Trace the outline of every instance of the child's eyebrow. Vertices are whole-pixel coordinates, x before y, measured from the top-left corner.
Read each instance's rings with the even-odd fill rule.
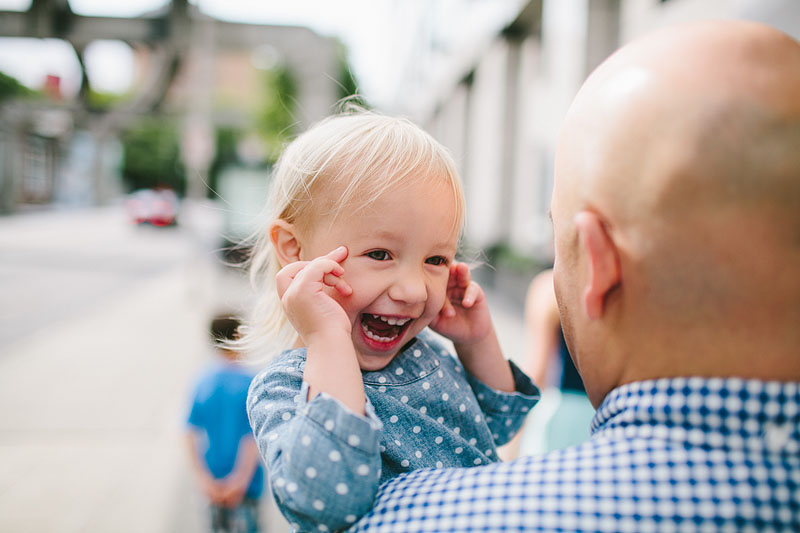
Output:
[[[458,246],[450,243],[442,243],[436,245],[435,248],[440,249],[447,255],[451,255],[455,256],[458,251]]]
[[[364,233],[371,239],[382,240],[393,242],[400,242],[403,238],[402,232],[383,229]],[[447,241],[444,241],[434,244],[433,248],[442,249],[455,253],[458,247],[458,244]]]
[[[399,240],[399,236],[396,232],[389,230],[378,230],[376,231],[366,231],[365,235],[371,238],[390,240]]]

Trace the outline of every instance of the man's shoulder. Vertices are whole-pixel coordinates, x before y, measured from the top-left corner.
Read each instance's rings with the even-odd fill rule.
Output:
[[[627,439],[590,439],[577,446],[474,468],[428,469],[416,471],[396,477],[385,484],[372,512],[356,526],[355,531],[368,531],[379,522],[393,524],[386,531],[407,531],[403,527],[409,525],[407,511],[410,507],[421,509],[422,517],[436,531],[453,531],[452,525],[442,519],[442,506],[467,510],[478,498],[502,517],[497,519],[518,526],[521,520],[531,522],[554,512],[565,513],[574,506],[596,507],[608,496],[627,505],[635,491],[632,479],[647,470],[654,450],[640,447]],[[463,530],[478,531],[484,529],[479,525]],[[458,516],[468,517],[470,512],[457,511]],[[648,483],[655,481],[651,475],[642,479]],[[565,522],[559,525],[568,530]],[[473,516],[479,523],[481,516]],[[669,457],[670,453],[660,453]]]

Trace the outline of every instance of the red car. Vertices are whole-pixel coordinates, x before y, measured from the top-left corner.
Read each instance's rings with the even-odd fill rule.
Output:
[[[130,217],[139,225],[148,224],[159,227],[173,226],[177,223],[178,203],[178,197],[172,189],[141,189],[131,194],[126,202],[126,209]]]

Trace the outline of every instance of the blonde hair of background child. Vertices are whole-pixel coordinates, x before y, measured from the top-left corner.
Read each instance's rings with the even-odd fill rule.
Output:
[[[396,188],[439,181],[449,184],[456,206],[453,224],[460,231],[464,225],[465,209],[463,190],[453,159],[444,146],[409,120],[368,111],[358,110],[331,116],[315,124],[286,147],[274,168],[268,201],[262,219],[261,230],[254,235],[254,244],[249,266],[250,279],[257,292],[255,309],[244,327],[236,348],[247,351],[250,359],[262,359],[261,354],[272,356],[294,345],[299,338],[283,313],[275,284],[275,277],[280,268],[269,234],[269,225],[278,218],[300,226],[325,218],[332,223],[346,209],[349,215],[357,212]]]

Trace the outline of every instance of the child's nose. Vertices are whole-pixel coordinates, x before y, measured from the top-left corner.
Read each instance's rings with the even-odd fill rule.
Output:
[[[427,297],[427,288],[424,275],[421,271],[409,268],[401,271],[390,287],[388,293],[390,298],[396,301],[412,304],[425,301]]]

